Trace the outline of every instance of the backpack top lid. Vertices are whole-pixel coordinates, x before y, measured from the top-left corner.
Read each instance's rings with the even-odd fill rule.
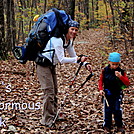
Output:
[[[59,10],[55,8],[53,8],[51,9],[44,14],[39,17],[38,19],[39,23],[42,19],[43,17],[43,21],[47,23],[49,25],[48,29],[47,27],[48,32],[51,32],[55,27],[57,23],[57,17],[55,13],[55,12],[59,12],[60,15],[64,24],[66,25],[67,24],[69,20],[71,20],[70,14],[69,16],[64,10]]]

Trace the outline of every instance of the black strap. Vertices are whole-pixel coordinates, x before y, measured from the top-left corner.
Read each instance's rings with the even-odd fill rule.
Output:
[[[67,26],[66,28],[66,26],[63,22],[63,20],[59,11],[55,8],[51,9],[54,11],[57,21],[57,23],[54,30],[52,31],[54,32],[53,35],[54,37],[58,37],[58,38],[63,36],[63,34],[65,34]],[[69,21],[69,16],[67,13],[68,19],[67,21]]]

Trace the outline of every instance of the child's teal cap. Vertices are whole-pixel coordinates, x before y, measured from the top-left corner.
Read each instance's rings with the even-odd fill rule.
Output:
[[[115,52],[111,53],[110,52],[108,60],[112,62],[120,62],[121,58],[120,57],[121,55],[119,53]]]

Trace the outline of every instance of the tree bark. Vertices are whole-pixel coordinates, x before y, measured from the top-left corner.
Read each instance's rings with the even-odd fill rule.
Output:
[[[4,11],[3,0],[0,0],[0,4],[1,2],[0,7],[0,60],[7,58],[5,56],[4,50],[6,48],[4,47],[5,45],[4,46],[5,42],[5,35],[4,22]]]
[[[13,47],[14,47],[16,42],[16,23],[15,18],[14,5],[14,0],[11,0],[11,34],[12,38],[11,36],[12,44],[11,42],[12,46]]]
[[[114,46],[115,47],[116,47],[115,44],[115,32],[116,34],[115,29],[115,24],[116,26],[115,21],[115,19],[113,5],[113,1],[111,0],[109,0],[110,8],[111,8],[112,18],[112,24],[113,34],[111,40],[111,41]]]
[[[47,0],[44,0],[44,14],[46,12],[47,8]]]
[[[74,16],[75,12],[75,0],[70,0],[69,5],[69,13],[72,19],[74,20],[75,18],[75,14]]]
[[[11,49],[11,45],[12,47],[11,42],[12,42],[11,39],[11,1],[10,0],[6,0],[6,28],[7,26],[6,35],[6,44],[7,42],[6,48],[6,52],[10,51]]]
[[[87,21],[86,22],[86,28],[88,31],[89,27],[89,0],[85,0],[84,13],[86,17]]]

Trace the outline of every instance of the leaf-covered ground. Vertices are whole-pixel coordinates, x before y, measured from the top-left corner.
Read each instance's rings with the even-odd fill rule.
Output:
[[[101,102],[101,96],[99,96],[98,87],[98,81],[100,72],[103,67],[108,63],[107,59],[108,53],[115,51],[122,53],[122,59],[121,66],[125,69],[130,80],[131,84],[128,88],[124,90],[124,97],[122,106],[123,108],[123,119],[125,126],[126,134],[130,134],[134,133],[133,126],[134,128],[134,108],[133,104],[134,94],[133,89],[134,91],[134,53],[133,48],[129,47],[129,43],[127,47],[129,53],[126,56],[126,53],[123,41],[118,41],[115,47],[110,44],[109,43],[108,33],[104,30],[97,29],[97,30],[91,29],[87,31],[82,31],[76,39],[74,44],[76,51],[78,55],[84,54],[89,56],[88,62],[92,65],[94,75],[79,91],[75,96],[74,91],[78,89],[85,80],[90,73],[83,67],[82,67],[72,88],[69,88],[69,85],[75,74],[79,66],[75,64],[66,64],[58,65],[57,68],[58,85],[59,89],[58,94],[58,103],[60,104],[63,100],[67,94],[66,105],[61,109],[61,113],[66,117],[67,121],[57,122],[55,127],[51,129],[45,127],[39,126],[39,120],[41,119],[42,111],[42,98],[41,100],[42,92],[36,75],[36,71],[32,62],[28,62],[24,65],[21,64],[15,59],[11,56],[10,60],[6,61],[1,61],[0,76],[0,134],[13,134],[11,133],[19,134],[81,134],[104,134],[102,127],[103,121],[103,106]],[[116,133],[114,128],[112,133]]]

